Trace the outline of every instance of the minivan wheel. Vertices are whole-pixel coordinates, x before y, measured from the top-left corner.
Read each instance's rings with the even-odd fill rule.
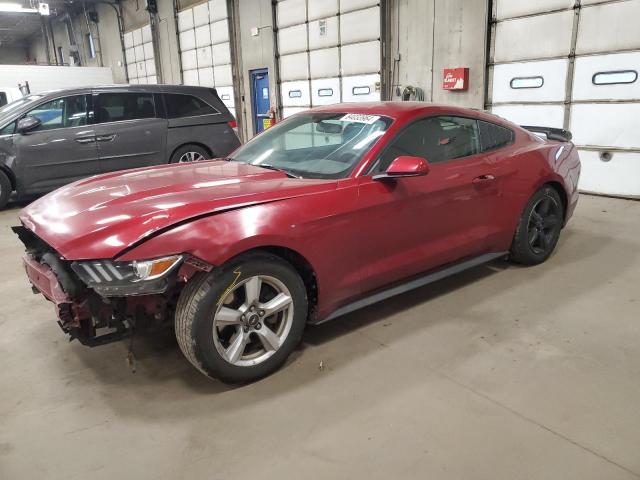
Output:
[[[4,209],[9,201],[10,196],[12,192],[12,188],[10,180],[4,172],[0,171],[0,209]]]
[[[170,163],[189,163],[206,159],[211,158],[211,155],[203,148],[197,145],[189,144],[190,145],[185,145],[177,149],[173,154],[171,158]]]
[[[308,307],[306,290],[303,282],[296,270],[284,259],[265,253],[253,253],[236,258],[226,265],[207,274],[198,274],[189,281],[180,295],[175,316],[175,329],[179,346],[189,361],[205,375],[233,384],[254,381],[275,371],[283,364],[300,341],[306,324]]]

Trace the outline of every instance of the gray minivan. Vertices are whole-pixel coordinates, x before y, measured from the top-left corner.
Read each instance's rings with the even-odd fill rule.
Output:
[[[44,193],[76,180],[100,173],[167,163],[195,161],[207,158],[225,157],[240,145],[236,130],[236,121],[213,88],[163,85],[122,85],[101,87],[68,89],[28,95],[0,108],[0,208],[4,208],[13,191],[20,197]]]

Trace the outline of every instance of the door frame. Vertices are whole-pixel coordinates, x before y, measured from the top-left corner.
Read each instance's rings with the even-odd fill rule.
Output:
[[[256,76],[266,74],[269,80],[269,71],[267,67],[249,70],[250,85],[251,103],[251,114],[253,129],[253,134],[256,135],[258,134],[257,119],[257,104],[256,99],[255,82],[254,80]],[[269,90],[269,101],[271,101],[271,93]]]

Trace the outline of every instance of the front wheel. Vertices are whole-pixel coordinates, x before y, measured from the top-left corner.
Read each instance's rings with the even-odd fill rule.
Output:
[[[180,347],[187,359],[205,375],[230,383],[250,382],[270,374],[281,366],[300,341],[306,324],[308,308],[306,290],[302,279],[290,264],[278,257],[267,254],[259,253],[241,257],[209,274],[199,274],[191,279],[181,294],[177,306],[175,321],[176,336]]]
[[[511,260],[527,265],[535,265],[543,262],[551,255],[558,241],[564,220],[564,210],[562,202],[557,191],[550,187],[543,187],[532,196],[522,214],[514,237],[511,249]]]
[[[12,191],[11,183],[7,175],[2,171],[0,171],[0,210],[5,208],[9,201]]]

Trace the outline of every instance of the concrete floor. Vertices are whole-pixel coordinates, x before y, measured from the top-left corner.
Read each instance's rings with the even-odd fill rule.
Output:
[[[0,212],[0,253],[3,277],[0,298],[0,479],[204,478],[211,479],[339,478],[537,479],[621,479],[640,477],[640,202],[583,196],[573,221],[564,232],[557,253],[542,267],[520,268],[501,263],[484,266],[307,331],[303,345],[282,371],[253,385],[233,389],[203,377],[186,362],[171,336],[158,336],[137,342],[137,373],[131,374],[125,360],[127,346],[121,343],[90,349],[66,341],[54,320],[52,307],[40,296],[31,294],[20,265],[21,247],[7,227],[16,222],[17,209]]]

